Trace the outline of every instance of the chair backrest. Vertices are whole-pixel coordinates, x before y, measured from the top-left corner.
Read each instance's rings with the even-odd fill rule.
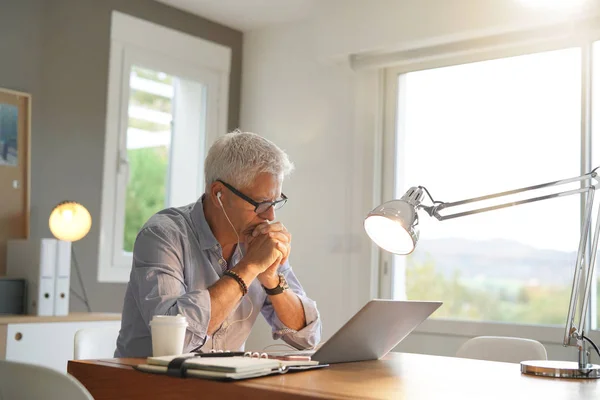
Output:
[[[480,336],[471,339],[464,343],[459,349],[456,354],[457,357],[484,360],[505,362],[518,363],[529,360],[547,360],[547,353],[545,348],[540,342],[530,339],[511,337],[487,336]]]
[[[74,339],[74,360],[85,359],[94,359],[113,358],[116,347],[116,342],[119,332],[119,326],[103,327],[86,328],[76,331]]]
[[[0,400],[29,399],[63,400],[63,399],[76,400],[93,400],[93,398],[86,388],[78,381],[70,375],[42,366],[4,360],[0,360]]]

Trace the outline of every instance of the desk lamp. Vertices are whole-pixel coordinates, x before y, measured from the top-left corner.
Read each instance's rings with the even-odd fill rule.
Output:
[[[454,202],[442,202],[433,200],[428,190],[423,186],[412,187],[399,199],[386,202],[373,209],[367,216],[364,222],[364,227],[371,240],[384,250],[401,255],[410,254],[414,249],[419,238],[418,223],[418,211],[422,210],[439,221],[560,197],[576,194],[586,193],[585,221],[578,249],[571,296],[564,337],[563,346],[573,346],[579,348],[579,357],[578,362],[539,360],[521,362],[521,372],[530,375],[564,378],[600,378],[600,365],[590,364],[585,341],[589,341],[600,356],[598,348],[585,334],[586,315],[588,308],[600,228],[600,210],[592,239],[590,235],[592,209],[595,191],[599,182],[596,171],[599,167],[581,176],[468,199]],[[470,210],[441,215],[441,211],[449,208],[545,188],[555,187],[580,181],[580,189],[564,190],[556,189],[554,193]],[[575,316],[581,286],[584,286],[584,294],[581,303],[578,324],[576,324]],[[421,203],[426,193],[432,203],[429,207]],[[586,252],[591,249],[591,255],[586,256]],[[590,239],[594,240],[590,248]],[[587,184],[593,180],[594,184]]]
[[[74,242],[79,240],[86,236],[90,229],[92,221],[90,213],[84,206],[79,203],[71,201],[63,201],[56,206],[51,213],[49,219],[49,227],[53,235],[59,240]],[[70,291],[86,305],[88,312],[91,312],[89,302],[81,276],[80,270],[74,250],[73,245],[71,245],[71,259],[75,268],[77,275],[83,293],[83,297],[72,289]]]

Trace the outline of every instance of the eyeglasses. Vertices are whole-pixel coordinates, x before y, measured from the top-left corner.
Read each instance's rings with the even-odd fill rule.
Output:
[[[288,198],[282,193],[280,199],[273,201],[257,202],[242,193],[227,183],[221,180],[217,180],[229,189],[233,193],[242,199],[249,203],[255,207],[254,212],[260,214],[267,212],[272,206],[276,210],[280,209],[287,202]]]

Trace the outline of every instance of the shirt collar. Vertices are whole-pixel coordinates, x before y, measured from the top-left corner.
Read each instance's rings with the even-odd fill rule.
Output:
[[[212,231],[209,226],[204,213],[203,204],[204,199],[206,195],[202,195],[202,196],[194,205],[191,212],[192,216],[192,220],[196,226],[196,230],[198,233],[200,244],[202,250],[207,250],[213,248],[218,248],[219,244]]]

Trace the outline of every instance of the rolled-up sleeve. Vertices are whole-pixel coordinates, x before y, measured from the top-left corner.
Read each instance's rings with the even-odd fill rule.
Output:
[[[180,314],[186,317],[188,324],[184,346],[184,353],[204,344],[207,336],[207,330],[211,315],[210,311],[211,305],[209,293],[207,289],[187,291],[184,279],[183,252],[180,235],[175,229],[171,230],[167,227],[150,226],[145,228],[139,233],[134,246],[132,272],[132,282],[135,286],[137,304],[145,323],[149,325],[153,315],[175,315]]]
[[[288,327],[279,319],[270,300],[268,295],[261,310],[261,312],[272,328],[273,339],[281,339],[298,349],[310,349],[315,347],[320,343],[322,327],[321,320],[317,307],[316,302],[307,297],[300,283],[288,262],[287,262],[278,269],[284,276],[288,284],[291,291],[297,295],[303,306],[306,323],[305,327],[299,330],[295,330]]]

